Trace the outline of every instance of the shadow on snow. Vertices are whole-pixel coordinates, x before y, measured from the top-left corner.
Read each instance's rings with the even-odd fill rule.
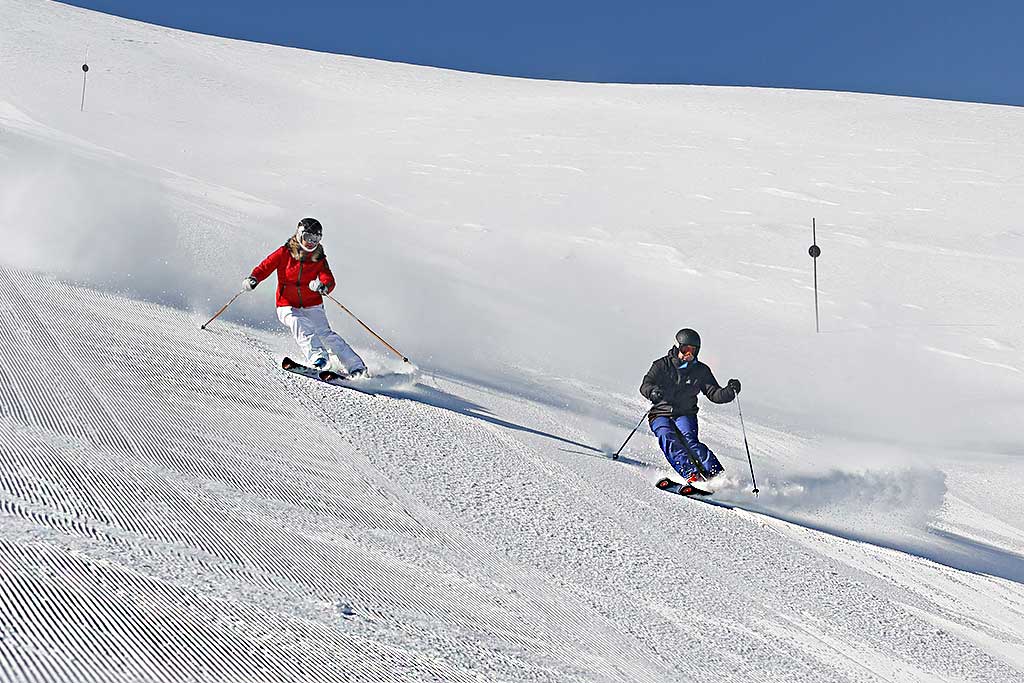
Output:
[[[569,445],[584,449],[589,453],[599,454],[607,457],[611,457],[602,449],[554,434],[515,423],[498,417],[482,406],[445,391],[419,383],[409,388],[383,388],[370,391],[356,388],[365,393],[387,396],[393,398],[409,400],[463,415],[505,428],[551,439]]]

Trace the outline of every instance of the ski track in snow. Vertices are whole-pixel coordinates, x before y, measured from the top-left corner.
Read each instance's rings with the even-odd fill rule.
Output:
[[[892,593],[883,613],[863,606],[877,604],[888,587],[853,579],[837,565],[794,547],[764,530],[777,529],[800,540],[808,530],[743,512],[735,514],[694,501],[676,500],[653,490],[651,473],[641,469],[623,482],[620,466],[579,457],[579,452],[543,443],[543,436],[530,448],[496,427],[454,414],[440,422],[421,405],[378,404],[377,415],[400,428],[403,438],[384,442],[373,439],[370,424],[336,417],[335,424],[384,471],[503,550],[564,580],[563,588],[577,593],[580,600],[624,624],[639,641],[658,644],[658,655],[683,673],[696,652],[718,680],[888,680],[889,675],[913,674],[920,681],[932,676],[984,680],[1012,675],[1005,665],[986,654],[968,664],[951,645],[913,610],[899,605],[930,604],[913,594]],[[808,627],[801,616],[818,612],[823,596],[828,596],[830,617]],[[833,645],[808,653],[805,636],[808,632]],[[842,538],[828,542],[859,555],[865,546]],[[841,644],[857,641],[860,657],[848,659]],[[950,605],[942,605],[945,617],[964,621]],[[580,499],[564,498],[565,487],[578,487]],[[436,434],[440,425],[446,448],[436,450]],[[753,615],[760,628],[752,632],[745,626]],[[765,630],[778,635],[769,646],[764,639]],[[738,662],[732,653],[738,651],[751,655]],[[729,642],[727,650],[718,652],[715,642]],[[718,568],[714,576],[706,576],[708,566]],[[872,667],[874,661],[875,676],[862,677]],[[910,557],[908,562],[930,564],[923,560]],[[430,450],[415,446],[431,442]]]
[[[3,524],[0,671],[13,680],[38,681],[121,680],[483,680],[489,672],[500,680],[661,680],[665,671],[611,623],[563,601],[538,578],[495,555],[379,475],[292,399],[339,392],[335,387],[251,370],[252,349],[224,329],[201,333],[187,316],[2,270],[0,274],[0,304],[11,323],[0,330],[0,349],[6,361],[0,383]],[[47,369],[39,349],[62,348],[60,373]],[[25,282],[41,296],[26,299]]]

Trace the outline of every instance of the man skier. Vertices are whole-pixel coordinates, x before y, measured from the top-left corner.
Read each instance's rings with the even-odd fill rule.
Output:
[[[319,370],[327,369],[330,362],[329,354],[333,354],[349,377],[357,377],[366,373],[365,363],[340,336],[331,329],[323,306],[323,296],[333,290],[336,284],[321,244],[322,226],[315,218],[304,218],[299,221],[295,234],[283,245],[261,262],[243,282],[245,289],[252,290],[276,269],[278,279],[276,299],[278,320],[289,328],[309,364]]]
[[[676,345],[671,348],[666,356],[655,360],[642,382],[640,393],[654,404],[648,413],[649,423],[669,463],[688,482],[708,480],[725,469],[711,450],[698,440],[697,395],[700,391],[714,403],[723,404],[733,401],[742,388],[739,379],[730,379],[725,388],[719,385],[710,368],[697,360],[701,342],[698,333],[694,329],[685,328],[676,333]]]

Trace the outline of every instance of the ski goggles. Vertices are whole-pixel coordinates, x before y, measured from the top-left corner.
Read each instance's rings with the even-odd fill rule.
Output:
[[[685,345],[677,348],[678,353],[685,357],[685,356],[689,355],[695,358],[699,350],[699,347],[692,345]]]
[[[314,247],[319,244],[322,238],[322,235],[308,232],[300,232],[298,236],[300,240],[307,245]]]

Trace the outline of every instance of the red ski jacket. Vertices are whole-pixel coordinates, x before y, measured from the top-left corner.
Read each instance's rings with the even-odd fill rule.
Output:
[[[316,278],[328,286],[328,292],[335,288],[336,283],[325,256],[322,245],[318,245],[314,252],[305,252],[293,237],[287,243],[273,252],[252,271],[251,275],[259,281],[266,279],[273,271],[277,270],[278,282],[276,305],[300,308],[320,305],[324,302],[321,295],[309,289],[309,283]]]

